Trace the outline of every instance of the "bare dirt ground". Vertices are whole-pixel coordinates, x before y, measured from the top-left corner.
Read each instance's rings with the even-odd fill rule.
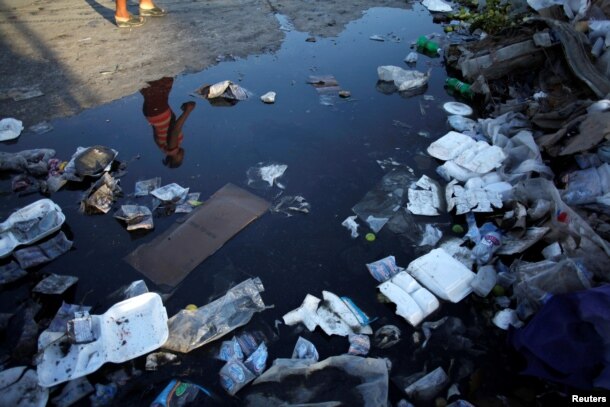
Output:
[[[284,36],[275,14],[283,14],[291,21],[296,29],[317,36],[333,36],[338,34],[347,23],[358,18],[370,7],[406,7],[407,1],[400,0],[157,0],[158,5],[169,10],[169,14],[161,18],[149,18],[144,26],[132,29],[118,29],[114,23],[114,0],[0,0],[0,118],[14,117],[23,121],[26,127],[44,120],[76,114],[84,109],[100,105],[134,93],[144,86],[146,81],[201,70],[217,62],[219,56],[230,54],[237,57],[270,52],[278,49]],[[38,87],[43,96],[16,101],[6,92],[12,89]],[[137,14],[137,2],[130,1],[129,10]]]

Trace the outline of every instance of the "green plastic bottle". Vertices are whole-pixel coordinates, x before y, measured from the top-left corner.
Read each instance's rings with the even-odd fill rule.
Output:
[[[449,78],[446,79],[445,83],[446,87],[453,90],[457,92],[462,96],[466,98],[471,99],[474,97],[474,93],[472,91],[469,84],[467,84],[455,78]]]
[[[418,50],[424,50],[430,53],[437,54],[438,54],[440,48],[439,44],[435,42],[430,40],[425,36],[420,36],[417,41],[416,45]]]

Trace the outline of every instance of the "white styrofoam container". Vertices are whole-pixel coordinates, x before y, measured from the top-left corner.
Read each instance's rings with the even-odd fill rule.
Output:
[[[125,300],[114,305],[104,314],[91,316],[94,335],[97,339],[92,342],[84,344],[70,344],[64,333],[44,331],[39,337],[38,348],[43,354],[37,368],[39,384],[44,387],[50,387],[60,383],[87,375],[96,371],[106,362],[121,363],[158,349],[167,341],[169,334],[166,310],[159,295],[155,293],[147,293]]]
[[[475,276],[475,274],[441,248],[437,248],[411,262],[406,270],[420,283],[440,298],[456,303],[460,301],[472,292],[472,288],[470,283]]]

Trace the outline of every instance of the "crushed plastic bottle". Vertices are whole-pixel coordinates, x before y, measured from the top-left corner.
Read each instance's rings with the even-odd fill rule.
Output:
[[[500,230],[490,223],[484,223],[479,230],[481,238],[472,251],[471,258],[476,261],[478,265],[484,265],[489,263],[492,259],[493,255],[502,244],[502,236]]]

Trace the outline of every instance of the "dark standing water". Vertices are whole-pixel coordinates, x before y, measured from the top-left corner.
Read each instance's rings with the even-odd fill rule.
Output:
[[[403,60],[417,36],[440,30],[427,11],[418,5],[412,10],[373,8],[348,26],[338,37],[306,43],[307,33],[289,31],[279,52],[224,62],[199,73],[176,77],[170,96],[170,105],[177,114],[181,104],[192,99],[198,104],[184,126],[184,163],[174,170],[162,165],[163,155],[154,143],[152,131],[142,112],[143,97],[139,93],[68,119],[54,120],[54,132],[41,135],[23,134],[16,144],[3,145],[4,152],[43,147],[56,148],[58,157],[67,161],[78,146],[105,145],[120,151],[119,159],[129,163],[128,172],[120,181],[125,194],[132,194],[135,181],[160,176],[164,185],[174,182],[201,193],[202,201],[228,182],[247,188],[246,170],[261,161],[288,164],[283,180],[286,195],[303,195],[312,205],[311,214],[289,217],[268,213],[245,229],[195,269],[165,304],[170,316],[188,304],[204,305],[231,286],[249,277],[260,276],[266,288],[263,299],[276,307],[258,315],[246,329],[265,324],[272,328],[281,315],[299,306],[307,293],[320,296],[323,289],[350,297],[371,316],[379,317],[373,328],[389,323],[400,326],[404,340],[390,351],[373,350],[371,356],[391,357],[395,373],[404,375],[441,365],[448,369],[456,355],[449,352],[416,352],[411,336],[416,331],[394,313],[393,306],[377,302],[376,282],[369,275],[364,264],[392,254],[396,256],[399,265],[406,266],[416,255],[385,228],[371,244],[362,235],[354,240],[340,223],[351,214],[351,209],[385,174],[375,160],[391,157],[412,167],[419,178],[423,173],[435,178],[435,163],[424,154],[429,143],[449,130],[442,104],[451,99],[442,88],[446,74],[441,61],[420,55],[417,70],[432,72],[426,95],[434,95],[434,101],[421,95],[409,98],[382,94],[376,88],[378,65],[406,66]],[[40,270],[80,277],[74,302],[95,305],[94,312],[102,313],[112,304],[107,297],[120,287],[143,277],[121,259],[142,243],[150,241],[172,225],[181,215],[155,219],[154,232],[130,234],[111,214],[86,217],[78,213],[78,203],[85,186],[68,186],[52,196],[68,216],[64,228],[74,242],[74,249]],[[169,368],[134,379],[129,397],[146,405],[173,375],[186,376],[226,397],[218,383],[218,371],[223,363],[212,359],[220,341],[187,354],[178,368]],[[312,333],[281,325],[278,340],[269,344],[269,363],[277,357],[289,357],[299,333],[314,342],[322,358],[347,352],[347,338],[329,338],[319,331]],[[232,107],[215,107],[191,94],[199,86],[229,79],[257,95]],[[333,106],[321,106],[316,90],[305,82],[310,75],[334,74],[342,88],[351,91],[352,99],[335,101]],[[471,323],[483,325],[484,318],[473,314],[471,299],[454,307],[446,304],[428,320],[435,320],[447,315],[459,315]],[[0,200],[0,216],[3,220],[15,209],[41,198],[37,195],[22,197],[9,194]],[[11,311],[20,289],[2,294],[2,312]],[[270,90],[278,92],[275,105],[264,105],[257,97]],[[496,356],[477,360],[476,367],[493,370]],[[493,378],[486,385],[492,393],[506,385]],[[280,190],[250,191],[272,199]],[[450,224],[451,218],[441,217],[422,221]],[[371,41],[369,37],[376,34],[389,38],[383,42]],[[10,191],[10,179],[2,180],[2,190]],[[421,130],[430,133],[431,139],[417,135]],[[392,400],[401,395],[392,385]],[[134,199],[125,196],[117,205]],[[142,369],[142,357],[134,365]],[[410,127],[394,125],[397,120]]]

